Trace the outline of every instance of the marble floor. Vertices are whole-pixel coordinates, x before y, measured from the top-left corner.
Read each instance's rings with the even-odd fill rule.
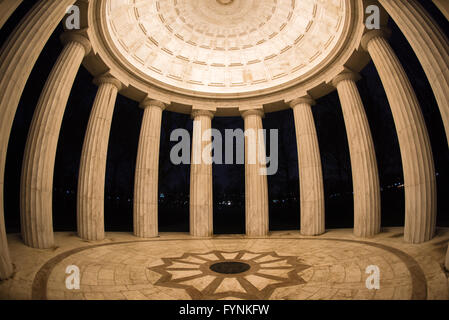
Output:
[[[354,237],[350,229],[329,230],[319,237],[305,237],[296,232],[274,232],[265,238],[247,238],[243,236],[218,236],[211,239],[192,238],[188,234],[166,233],[155,239],[139,239],[128,233],[107,233],[106,240],[99,242],[83,241],[73,233],[55,233],[57,247],[46,250],[32,249],[23,245],[18,234],[10,234],[8,238],[15,267],[15,273],[12,279],[0,282],[0,299],[161,299],[165,300],[180,299],[333,299],[449,299],[448,277],[443,268],[444,257],[449,239],[449,229],[438,229],[437,235],[432,241],[419,245],[406,244],[403,240],[403,228],[387,228],[374,238],[362,239]],[[68,266],[75,266],[80,270],[79,289],[67,289]],[[371,275],[365,272],[369,266],[377,266],[379,273],[380,289],[367,289],[367,280]]]

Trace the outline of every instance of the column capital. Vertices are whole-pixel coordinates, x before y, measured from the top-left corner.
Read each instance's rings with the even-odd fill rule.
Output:
[[[145,109],[148,107],[158,107],[163,110],[165,110],[166,106],[166,104],[158,100],[154,100],[149,98],[145,98],[139,105],[140,108]]]
[[[251,115],[254,115],[264,118],[265,114],[263,108],[264,107],[255,106],[251,107],[240,107],[239,110],[243,119]]]
[[[300,104],[307,104],[311,106],[317,105],[314,99],[309,95],[305,95],[305,96],[297,98],[289,102],[288,103],[291,108],[293,108]]]
[[[85,51],[85,56],[87,56],[91,50],[92,49],[90,41],[82,32],[78,31],[65,31],[60,37],[61,42],[65,45],[71,42],[76,42],[80,44],[84,47]]]
[[[361,42],[361,44],[362,48],[366,51],[368,51],[368,45],[371,40],[378,37],[387,39],[389,38],[391,34],[391,30],[390,30],[386,28],[380,28],[382,29],[377,29],[369,31],[363,35]]]
[[[94,78],[93,83],[98,86],[102,85],[103,84],[110,84],[114,85],[117,89],[119,91],[120,91],[123,85],[122,85],[121,81],[110,75],[102,75]]]
[[[354,72],[351,70],[346,70],[336,76],[331,82],[331,84],[335,87],[337,87],[340,82],[346,80],[351,80],[355,82],[361,79],[361,77],[359,73]]]
[[[210,118],[211,119],[213,118],[215,114],[215,110],[211,109],[196,108],[194,107],[193,106],[191,114],[191,118],[194,119],[197,117],[202,116],[206,116]]]

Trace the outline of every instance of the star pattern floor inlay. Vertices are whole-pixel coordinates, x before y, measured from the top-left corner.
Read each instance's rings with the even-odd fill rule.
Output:
[[[303,263],[298,257],[290,256],[281,256],[274,252],[254,252],[243,250],[231,252],[215,250],[205,253],[186,253],[180,257],[162,258],[163,264],[149,268],[162,276],[154,285],[185,289],[192,299],[203,300],[230,298],[245,299],[268,299],[276,288],[291,286],[306,283],[299,273],[311,267]],[[233,274],[223,274],[212,271],[210,267],[218,262],[238,262],[247,264],[251,267],[245,272]]]

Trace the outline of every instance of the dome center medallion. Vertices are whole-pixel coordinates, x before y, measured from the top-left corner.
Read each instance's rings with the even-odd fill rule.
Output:
[[[219,4],[226,5],[228,5],[234,2],[234,0],[216,0]]]

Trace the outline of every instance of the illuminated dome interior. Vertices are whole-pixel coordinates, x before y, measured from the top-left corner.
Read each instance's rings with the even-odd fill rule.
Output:
[[[156,84],[191,92],[219,94],[236,94],[271,89],[291,84],[306,74],[316,71],[335,48],[343,36],[344,22],[346,9],[344,0],[129,0],[105,0],[107,34],[114,46],[113,51],[119,55],[124,65],[140,76]]]

